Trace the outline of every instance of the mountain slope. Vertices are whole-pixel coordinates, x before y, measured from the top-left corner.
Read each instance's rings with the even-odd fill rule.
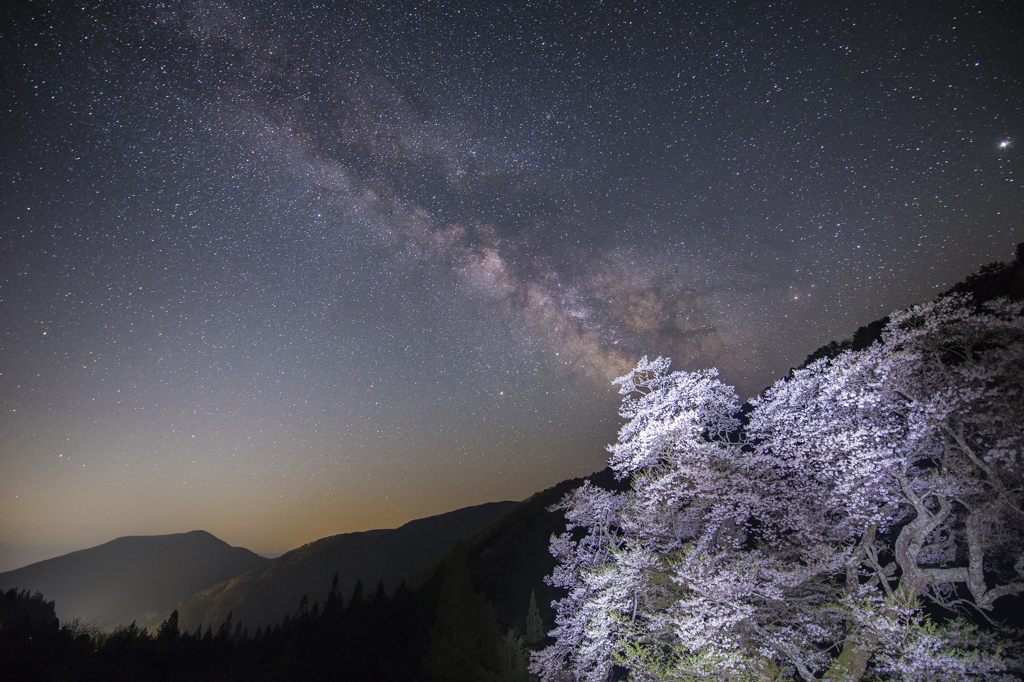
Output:
[[[54,600],[58,617],[63,621],[75,618],[91,621],[105,630],[135,620],[141,625],[148,625],[179,602],[199,590],[265,564],[268,560],[246,549],[233,547],[203,530],[177,534],[122,537],[99,546],[74,552],[0,574],[0,591],[14,588],[42,592],[47,600]]]
[[[611,469],[607,468],[584,477],[568,479],[535,494],[480,532],[467,539],[462,555],[471,576],[472,585],[492,603],[502,627],[518,626],[520,632],[526,632],[525,619],[531,591],[535,592],[537,604],[547,631],[554,626],[554,613],[550,606],[551,602],[564,596],[564,592],[545,583],[544,578],[553,572],[556,562],[549,549],[550,537],[566,532],[566,523],[563,511],[549,509],[586,481],[598,487],[618,491],[627,490],[631,483],[627,480],[616,480]],[[419,589],[426,594],[436,592],[443,577],[443,570],[434,574],[421,576],[423,583]],[[452,563],[456,554],[454,550],[445,557],[444,564]]]
[[[270,561],[265,565],[198,593],[178,607],[180,628],[191,631],[201,624],[216,625],[232,614],[234,622],[242,622],[250,631],[279,622],[285,615],[293,613],[303,595],[307,595],[311,604],[325,599],[335,573],[339,575],[339,590],[346,597],[351,594],[357,581],[362,580],[370,591],[382,580],[390,592],[404,580],[409,580],[442,558],[458,540],[472,535],[503,515],[519,503],[506,501],[484,504],[410,522],[396,529],[376,530],[332,536],[307,544]]]
[[[952,295],[968,295],[979,308],[985,303],[1001,297],[1006,297],[1015,301],[1024,300],[1024,242],[1016,245],[1015,260],[1008,263],[994,262],[982,267],[979,272],[970,275],[939,296],[940,298]],[[859,351],[867,348],[881,338],[882,331],[888,323],[890,317],[886,316],[858,328],[850,338],[840,342],[832,341],[809,354],[799,368],[804,368],[820,358],[834,358],[847,350]]]

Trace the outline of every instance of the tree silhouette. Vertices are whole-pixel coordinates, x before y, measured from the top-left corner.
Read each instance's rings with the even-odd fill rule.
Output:
[[[545,635],[542,621],[536,601],[535,591],[531,589],[530,599],[526,619],[526,625],[525,642],[528,646],[532,647],[540,643]]]
[[[494,679],[494,674],[485,667],[487,662],[495,658],[497,639],[497,617],[494,610],[482,595],[473,588],[466,563],[465,548],[455,553],[442,569],[445,573],[437,603],[435,620],[429,630],[428,644],[424,664],[430,678],[439,682],[476,682]]]

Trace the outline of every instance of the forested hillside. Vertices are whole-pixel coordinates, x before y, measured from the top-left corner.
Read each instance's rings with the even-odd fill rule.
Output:
[[[304,595],[312,602],[325,600],[333,576],[338,576],[340,592],[350,594],[359,579],[375,584],[381,580],[391,591],[404,581],[412,579],[441,559],[458,540],[472,535],[516,506],[517,502],[505,501],[472,506],[446,513],[411,521],[396,529],[382,529],[331,536],[304,545],[251,570],[197,592],[179,606],[179,621],[182,628],[190,630],[205,624],[219,625],[229,614],[253,628],[273,625],[289,614]]]
[[[744,407],[711,370],[695,373],[670,372],[668,360],[645,361],[621,380],[625,425],[613,450],[610,469],[539,492],[455,546],[440,562],[400,586],[356,584],[351,593],[327,582],[325,599],[301,597],[290,614],[270,627],[254,627],[230,614],[221,622],[181,632],[178,611],[150,632],[131,625],[104,635],[79,623],[60,623],[47,596],[9,590],[0,605],[0,656],[16,679],[119,680],[531,680],[531,672],[546,679],[693,679],[834,680],[1019,679],[1021,558],[1020,398],[1022,321],[1018,301],[1024,298],[1024,244],[1011,264],[991,264],[933,302],[862,327],[850,340],[821,347],[800,369]]]
[[[526,680],[527,651],[542,644],[543,634],[554,622],[549,603],[557,594],[543,581],[554,565],[547,547],[551,534],[564,529],[564,516],[547,510],[585,479],[570,479],[533,496],[475,534],[457,544],[437,565],[425,571],[409,586],[364,585],[359,580],[352,591],[340,592],[338,576],[324,584],[324,600],[300,597],[287,615],[270,627],[253,627],[229,613],[224,621],[182,631],[177,610],[158,628],[147,630],[133,624],[105,634],[78,622],[60,624],[45,596],[12,589],[5,594],[0,619],[0,659],[16,661],[25,679],[56,677],[71,680],[165,679],[170,680],[354,680],[479,679]],[[598,484],[616,486],[609,469],[589,477]],[[425,528],[412,521],[410,530],[422,533]]]

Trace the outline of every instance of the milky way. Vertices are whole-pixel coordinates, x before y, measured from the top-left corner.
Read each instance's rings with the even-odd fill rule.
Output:
[[[895,309],[929,299],[987,262],[1010,259],[1021,230],[1022,44],[1013,3],[899,3],[853,10],[812,3],[287,3],[186,1],[142,5],[27,3],[5,15],[0,43],[5,104],[0,139],[0,542],[80,547],[124,535],[206,529],[233,543],[275,553],[327,534],[380,527],[486,500],[522,498],[561,479],[601,468],[619,423],[612,381],[645,354],[670,356],[678,369],[717,366],[745,398],[760,392],[819,346]]]

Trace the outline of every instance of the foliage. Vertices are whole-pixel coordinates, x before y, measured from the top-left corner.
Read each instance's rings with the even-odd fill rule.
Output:
[[[509,628],[506,633],[499,638],[497,649],[499,661],[497,678],[499,682],[529,682],[531,676],[528,669],[529,663],[529,655],[525,645],[524,639],[515,628]]]
[[[444,568],[444,577],[438,601],[435,620],[429,631],[429,641],[424,666],[430,679],[447,682],[475,682],[495,678],[489,669],[496,668],[499,647],[497,617],[493,608],[485,598],[473,588],[466,562],[464,545],[460,542]]]
[[[0,669],[4,678],[26,680],[58,678],[70,672],[73,663],[82,652],[88,650],[90,643],[87,636],[83,642],[76,627],[61,627],[55,613],[54,603],[46,600],[40,592],[19,591],[13,588],[0,594]],[[51,674],[44,675],[39,672],[45,668]]]
[[[605,682],[616,663],[630,669],[630,679],[817,680],[902,679],[1007,679],[1020,665],[1013,634],[986,620],[996,601],[1024,591],[1024,323],[1020,305],[1001,300],[978,312],[967,298],[954,295],[892,316],[876,344],[815,361],[776,384],[741,414],[735,391],[718,380],[716,371],[670,372],[668,359],[644,360],[618,383],[624,396],[620,414],[628,420],[611,450],[610,465],[632,488],[620,494],[586,484],[563,499],[568,531],[552,539],[551,551],[560,562],[549,580],[568,591],[558,604],[554,644],[534,656],[533,670],[547,680],[576,679]]]
[[[148,630],[129,626],[113,636],[77,622],[58,626],[51,602],[24,594],[25,602],[44,606],[45,622],[61,639],[64,653],[53,655],[53,647],[23,646],[30,636],[38,645],[50,641],[40,631],[22,633],[16,643],[0,652],[4,670],[22,671],[10,679],[125,680],[422,680],[430,679],[431,646],[445,643],[468,654],[468,666],[480,679],[533,680],[526,668],[529,652],[523,636],[532,620],[534,635],[541,640],[553,590],[541,581],[555,563],[547,551],[547,539],[564,521],[546,509],[582,480],[576,478],[539,493],[466,542],[459,544],[413,589],[399,587],[389,600],[382,585],[368,594],[358,582],[347,602],[340,594],[338,574],[322,602],[295,598],[300,607],[271,628],[253,630],[237,619],[184,631],[173,613],[163,623]],[[460,611],[447,611],[448,606],[461,604],[477,614],[478,627],[444,634]],[[609,469],[591,477],[607,486],[616,484]],[[16,631],[3,632],[0,624],[0,646],[12,640]],[[499,641],[513,646],[500,653]],[[536,599],[530,599],[533,586],[537,586]],[[468,641],[458,641],[460,631]]]
[[[531,647],[538,645],[545,636],[543,625],[536,599],[535,591],[531,589],[529,604],[526,619],[526,624],[525,643]]]

